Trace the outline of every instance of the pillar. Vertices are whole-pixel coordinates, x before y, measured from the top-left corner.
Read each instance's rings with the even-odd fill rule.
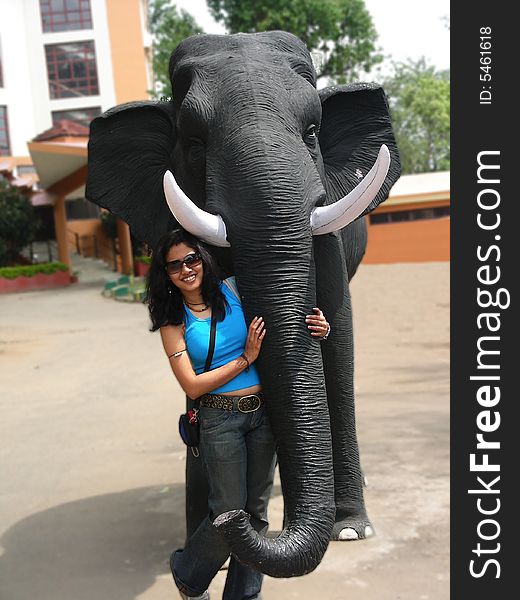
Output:
[[[127,275],[133,274],[134,267],[130,232],[128,225],[123,221],[117,217],[117,233],[119,241],[119,249],[121,254],[122,268],[122,272]]]
[[[65,196],[58,196],[54,204],[53,211],[56,239],[58,247],[58,255],[59,261],[66,264],[71,268],[71,261],[67,238],[67,223],[65,205]]]

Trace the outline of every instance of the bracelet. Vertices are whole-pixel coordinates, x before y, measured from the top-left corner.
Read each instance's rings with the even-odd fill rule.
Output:
[[[249,361],[246,356],[245,353],[242,353],[239,358],[243,358],[246,361],[247,365],[247,366],[245,370],[247,372],[249,372],[250,365]]]
[[[180,356],[183,353],[187,351],[186,347],[185,349],[182,350],[174,353],[170,355],[168,355],[168,358],[171,359],[171,358]]]
[[[327,339],[331,331],[331,327],[329,323],[328,324],[328,329],[325,335],[320,338],[320,341],[323,341]]]

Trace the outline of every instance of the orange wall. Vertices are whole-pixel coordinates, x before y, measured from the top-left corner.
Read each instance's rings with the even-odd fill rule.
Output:
[[[407,262],[419,262],[450,261],[450,217],[441,217],[443,218],[371,225],[367,219],[368,233],[368,241],[366,253],[363,262],[369,264]]]
[[[144,100],[148,98],[147,90],[148,88],[145,53],[140,11],[140,0],[107,0],[106,4],[110,37],[115,90],[117,104],[135,100]]]

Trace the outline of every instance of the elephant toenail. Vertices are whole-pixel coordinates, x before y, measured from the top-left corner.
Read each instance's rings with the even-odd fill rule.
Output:
[[[345,528],[340,532],[339,536],[339,540],[357,540],[359,536],[355,530],[356,529],[350,528]]]

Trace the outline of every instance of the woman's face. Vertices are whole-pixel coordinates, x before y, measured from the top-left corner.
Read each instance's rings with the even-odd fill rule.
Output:
[[[196,261],[192,264],[187,265],[186,263],[181,262],[179,271],[175,267],[179,267],[179,261],[183,261],[188,257],[198,255],[197,251],[184,243],[180,243],[171,247],[166,255],[167,265],[170,265],[168,272],[171,282],[183,292],[197,291],[201,288],[203,276],[203,264],[202,260]]]

